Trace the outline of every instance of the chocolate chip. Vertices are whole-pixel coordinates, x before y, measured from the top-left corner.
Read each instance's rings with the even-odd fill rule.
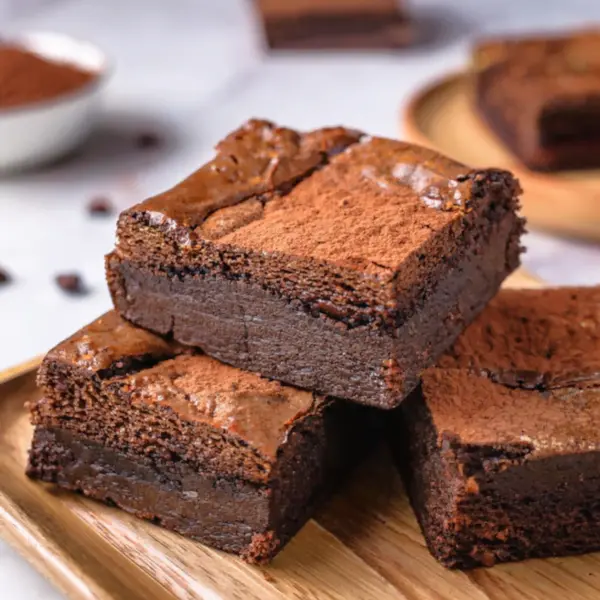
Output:
[[[6,284],[10,282],[11,278],[7,271],[6,271],[0,267],[0,285]]]
[[[162,140],[158,134],[151,132],[143,132],[138,135],[135,142],[137,147],[144,150],[153,149],[161,145]]]
[[[455,180],[460,183],[466,182],[469,178],[469,174],[460,174],[455,177]]]
[[[112,214],[114,211],[113,207],[109,199],[105,197],[99,196],[94,198],[89,202],[88,206],[88,210],[91,215],[96,216],[104,216]]]
[[[80,276],[73,273],[68,273],[66,274],[60,274],[55,277],[56,284],[65,292],[72,295],[84,295],[87,291]]]

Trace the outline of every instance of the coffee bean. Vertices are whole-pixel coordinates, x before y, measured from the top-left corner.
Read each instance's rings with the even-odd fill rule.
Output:
[[[64,292],[73,295],[82,295],[88,292],[87,291],[80,276],[74,273],[67,273],[65,274],[60,274],[55,277],[55,282]]]
[[[6,284],[10,282],[11,278],[7,271],[0,267],[0,285]]]
[[[96,216],[106,216],[112,214],[114,211],[113,207],[109,199],[105,197],[99,196],[91,199],[88,205],[88,211],[91,215]]]
[[[138,135],[136,139],[136,146],[140,149],[144,150],[153,149],[161,145],[162,140],[158,134],[151,132],[143,132]]]

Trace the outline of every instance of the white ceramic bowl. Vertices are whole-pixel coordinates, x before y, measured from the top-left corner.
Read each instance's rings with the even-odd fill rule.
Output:
[[[97,77],[84,86],[73,91],[47,100],[21,106],[0,109],[0,173],[34,167],[55,160],[72,151],[85,140],[97,120],[102,92],[110,70],[107,58],[99,49],[92,45],[61,34],[40,32],[9,37],[8,41],[18,44],[46,58],[69,63],[98,73]]]

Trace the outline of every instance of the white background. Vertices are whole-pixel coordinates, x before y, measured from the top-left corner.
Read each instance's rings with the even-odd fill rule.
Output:
[[[14,274],[14,284],[0,290],[0,370],[42,352],[110,307],[103,279],[103,255],[113,246],[114,217],[90,219],[84,207],[93,196],[106,195],[121,209],[176,182],[210,156],[212,145],[227,131],[253,115],[304,128],[341,123],[381,135],[398,136],[398,114],[411,92],[435,76],[465,64],[471,39],[480,33],[555,28],[571,25],[600,23],[600,2],[593,0],[412,0],[413,12],[436,34],[430,43],[398,53],[264,54],[250,0],[0,0],[0,33],[34,30],[60,31],[95,42],[111,55],[116,68],[107,90],[105,111],[99,128],[78,157],[40,172],[0,179],[0,264]],[[533,234],[527,240],[526,266],[542,277],[554,283],[600,283],[600,247]],[[61,598],[47,583],[0,541],[0,598],[21,600]],[[55,273],[74,270],[82,274],[92,291],[83,298],[66,298],[52,283]],[[133,143],[136,134],[147,130],[160,131],[167,142],[156,151],[140,152]]]

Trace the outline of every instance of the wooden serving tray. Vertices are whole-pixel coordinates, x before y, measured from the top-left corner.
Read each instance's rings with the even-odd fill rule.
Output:
[[[491,166],[505,168],[516,174],[524,188],[523,211],[531,226],[571,236],[600,240],[600,170],[589,170],[547,174],[530,171],[511,154],[479,118],[474,109],[469,75],[465,72],[448,76],[419,91],[409,104],[403,116],[405,136],[411,141],[434,148],[466,164],[483,167]]]
[[[418,599],[489,600],[535,598],[547,600],[569,598],[597,599],[600,595],[600,554],[562,559],[537,560],[462,573],[444,570],[428,553],[397,474],[384,449],[360,469],[349,485],[309,522],[267,569],[249,566],[232,556],[213,550],[114,509],[48,485],[32,482],[24,474],[27,450],[32,432],[25,403],[39,397],[34,380],[38,359],[0,374],[0,535],[11,542],[70,598],[106,600],[162,600],[172,598],[191,600],[372,599],[383,600]],[[540,286],[538,281],[522,273],[512,277],[511,286]]]

